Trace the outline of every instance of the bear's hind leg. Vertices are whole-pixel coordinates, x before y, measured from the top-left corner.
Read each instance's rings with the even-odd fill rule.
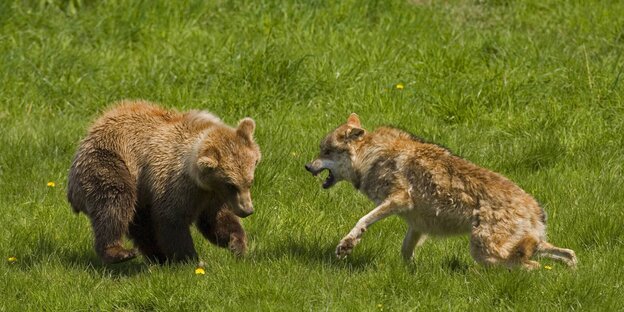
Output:
[[[203,211],[200,215],[196,223],[197,227],[204,237],[208,239],[211,243],[224,248],[229,248],[232,253],[237,256],[244,256],[247,251],[247,239],[245,231],[240,223],[240,219],[230,211],[224,208],[215,212]]]
[[[92,155],[93,162],[88,167],[89,171],[77,176],[80,180],[84,194],[86,213],[90,217],[95,239],[95,250],[104,263],[116,263],[126,261],[136,257],[137,252],[123,247],[122,242],[123,236],[128,233],[128,226],[134,215],[136,199],[136,187],[130,174],[124,162],[113,152],[105,150],[99,150]]]
[[[166,261],[179,262],[185,262],[197,260],[198,256],[194,247],[189,225],[183,222],[172,220],[156,220],[155,224],[156,237],[159,247],[166,259]]]
[[[95,238],[95,248],[96,252],[103,262],[111,264],[126,261],[136,257],[137,253],[135,250],[130,250],[123,247],[122,240],[123,236],[127,233],[128,227],[127,217],[117,213],[125,208],[119,206],[112,202],[110,205],[105,205],[102,209],[92,212],[90,216]]]
[[[163,263],[167,260],[164,254],[161,250],[156,239],[154,227],[151,218],[149,208],[138,209],[133,220],[129,226],[129,236],[135,245],[143,255],[147,259],[152,262]]]

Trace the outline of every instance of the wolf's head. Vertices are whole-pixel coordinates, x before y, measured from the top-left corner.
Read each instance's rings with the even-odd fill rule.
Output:
[[[305,165],[305,168],[315,176],[325,170],[329,170],[328,175],[322,186],[326,189],[343,180],[352,181],[355,174],[352,162],[352,157],[354,153],[356,144],[362,140],[366,132],[361,126],[358,116],[354,112],[349,117],[346,123],[341,125],[327,135],[322,141],[320,145],[320,154],[315,160]]]

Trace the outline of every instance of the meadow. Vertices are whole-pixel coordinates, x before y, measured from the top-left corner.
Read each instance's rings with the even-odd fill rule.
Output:
[[[616,311],[624,307],[624,183],[622,168],[624,161],[624,1],[490,0],[253,1],[9,0],[0,3],[0,311],[185,311],[189,310],[224,311],[419,311],[423,310]],[[196,275],[194,264],[153,265],[140,258],[118,265],[103,265],[95,255],[88,218],[73,214],[66,200],[67,172],[76,147],[91,122],[113,102],[123,99],[146,99],[176,110],[206,109],[232,124],[249,115],[257,121],[256,138],[263,152],[252,192],[256,213],[243,221],[250,240],[250,255],[239,261],[226,250],[213,247],[193,229],[196,248],[206,266],[204,275]],[[403,264],[399,251],[406,224],[395,216],[373,225],[347,260],[335,260],[334,247],[362,215],[375,206],[345,182],[327,191],[302,166],[316,156],[320,139],[354,112],[358,113],[366,130],[391,124],[443,145],[470,161],[504,174],[536,197],[547,210],[549,238],[554,244],[575,250],[580,261],[576,271],[542,258],[543,268],[532,272],[481,267],[470,258],[468,237],[432,238],[417,250],[413,262]]]

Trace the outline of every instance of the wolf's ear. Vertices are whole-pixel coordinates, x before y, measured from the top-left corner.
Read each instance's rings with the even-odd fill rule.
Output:
[[[255,129],[255,121],[248,117],[243,119],[239,122],[239,124],[237,130],[238,135],[251,141],[253,138],[253,133]]]
[[[360,120],[357,114],[353,113],[352,112],[348,118],[347,123],[347,124],[352,126],[354,127],[361,128],[361,125]]]
[[[218,165],[218,160],[213,156],[203,156],[198,159],[197,164],[199,168],[204,169],[213,169],[217,167]]]
[[[356,127],[348,129],[346,135],[346,140],[349,141],[358,140],[365,134],[365,130],[361,128],[357,127]]]

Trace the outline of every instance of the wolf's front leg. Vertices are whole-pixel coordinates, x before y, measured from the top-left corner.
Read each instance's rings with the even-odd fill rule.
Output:
[[[367,230],[369,226],[382,219],[398,212],[403,206],[402,201],[398,201],[395,199],[388,199],[374,209],[358,221],[355,226],[341,241],[336,248],[335,254],[338,258],[342,259],[349,255],[352,251],[352,250],[359,241],[363,233]]]
[[[412,259],[414,250],[417,247],[422,245],[428,236],[415,230],[413,226],[409,225],[407,232],[402,245],[401,252],[402,256],[405,261],[409,261]]]

